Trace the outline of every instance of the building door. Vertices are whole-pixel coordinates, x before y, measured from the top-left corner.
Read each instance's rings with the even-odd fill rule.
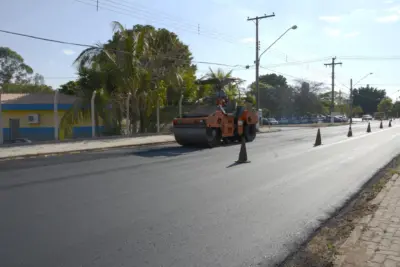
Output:
[[[10,137],[9,135],[10,140],[15,140],[20,137],[19,131],[20,129],[20,120],[18,119],[9,119],[10,132],[9,130]]]

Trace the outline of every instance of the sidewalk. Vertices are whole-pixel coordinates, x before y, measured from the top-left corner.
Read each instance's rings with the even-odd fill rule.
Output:
[[[358,223],[350,236],[339,250],[339,254],[335,266],[340,267],[400,267],[400,177],[395,173],[385,187],[371,203],[379,205],[375,213],[364,218]]]
[[[14,146],[8,146],[0,147],[0,159],[6,159],[30,156],[65,153],[78,152],[103,149],[123,147],[164,144],[175,143],[174,135],[169,134],[163,135],[155,135],[136,137],[123,137],[104,139],[90,139],[86,140],[56,143],[50,143]],[[281,129],[272,129],[264,127],[260,129],[260,133],[276,132]]]

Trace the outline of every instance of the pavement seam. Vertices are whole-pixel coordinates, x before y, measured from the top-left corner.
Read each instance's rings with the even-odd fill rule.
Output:
[[[119,148],[140,147],[145,147],[155,145],[163,145],[175,143],[177,142],[175,140],[171,140],[169,141],[165,141],[148,143],[140,144],[136,144],[126,145],[128,144],[121,145],[117,145],[109,147],[103,147],[83,149],[75,149],[66,151],[50,152],[40,152],[25,154],[24,155],[12,156],[4,157],[3,159],[0,155],[0,161],[16,160],[30,158],[34,158],[42,156],[46,157],[51,156],[57,156],[62,155],[75,154],[89,152],[97,152],[102,151]],[[279,132],[281,130],[273,130],[275,131],[259,132],[257,133],[259,134],[263,134]]]

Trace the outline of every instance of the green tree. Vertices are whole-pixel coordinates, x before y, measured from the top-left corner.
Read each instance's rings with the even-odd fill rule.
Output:
[[[54,90],[49,86],[45,85],[45,81],[43,76],[38,73],[34,74],[33,69],[25,63],[23,57],[16,52],[11,49],[7,47],[0,47],[0,85],[4,93],[50,93]]]
[[[359,116],[363,113],[363,109],[359,106],[353,106],[352,110],[353,112],[353,116]]]
[[[294,109],[296,114],[301,115],[310,115],[318,113],[324,113],[324,108],[323,104],[319,98],[318,94],[322,89],[322,83],[316,83],[306,82],[302,80],[297,81],[297,86],[294,87]]]
[[[394,117],[398,117],[400,114],[400,101],[396,101],[393,105],[392,112],[392,116]]]
[[[67,95],[77,95],[79,90],[79,82],[77,81],[70,81],[64,84],[60,85],[58,91],[59,89],[60,93]]]
[[[287,81],[285,77],[281,75],[271,74],[266,74],[259,77],[260,103],[260,107],[268,109],[270,112],[271,116],[281,115],[288,114],[292,113],[293,109],[293,88],[287,85]],[[255,81],[250,86],[250,90],[251,94],[255,97],[257,96]]]
[[[386,117],[391,111],[393,106],[392,99],[388,97],[384,97],[379,103],[377,108],[378,112],[384,112]]]
[[[228,72],[224,72],[221,68],[218,68],[217,71],[213,71],[210,67],[209,71],[206,75],[208,79],[216,79],[220,81],[222,81],[227,78],[233,78],[232,74],[232,70]],[[229,100],[235,100],[239,98],[239,84],[235,84],[231,83],[224,87],[224,90]],[[209,92],[212,94],[215,92]]]
[[[155,112],[157,101],[163,109],[167,103],[167,91],[169,90],[169,100],[173,102],[178,100],[181,93],[194,88],[185,87],[192,82],[196,67],[191,64],[192,57],[188,47],[180,41],[177,35],[165,29],[156,29],[149,25],[136,25],[129,29],[124,28],[119,22],[112,23],[114,33],[112,39],[105,44],[99,44],[82,52],[75,61],[78,66],[95,71],[99,73],[91,90],[102,89],[106,96],[111,97],[115,102],[114,106],[118,109],[120,114],[124,113],[123,107],[128,94],[131,94],[131,116],[134,132],[136,125],[136,121],[140,121],[140,131],[143,132],[147,129],[155,129],[155,121],[151,119]]]
[[[7,47],[0,47],[0,85],[12,83],[16,82],[17,83],[25,83],[29,82],[29,76],[33,73],[33,69],[25,63],[23,57],[16,52],[11,49]]]
[[[43,85],[37,85],[28,83],[18,84],[13,83],[3,84],[3,90],[1,90],[5,93],[26,93],[24,94],[33,93],[52,93],[54,92],[51,86]]]
[[[366,114],[372,114],[378,110],[378,105],[382,99],[386,98],[386,92],[385,90],[381,90],[377,88],[371,87],[368,85],[365,87],[363,87],[356,89],[353,90],[353,105],[356,106],[360,106]]]

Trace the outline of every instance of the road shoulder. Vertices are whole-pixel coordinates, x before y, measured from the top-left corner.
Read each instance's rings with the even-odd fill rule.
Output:
[[[307,266],[363,267],[400,266],[400,180],[399,176],[400,166],[400,157],[398,156],[373,176],[355,196],[351,199],[316,231],[293,253],[281,264],[282,267]]]

